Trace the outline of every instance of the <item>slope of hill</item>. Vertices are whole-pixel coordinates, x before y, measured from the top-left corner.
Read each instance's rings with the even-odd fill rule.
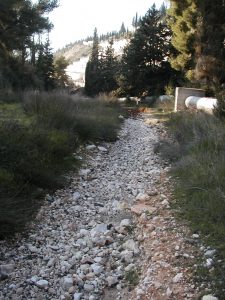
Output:
[[[92,41],[84,41],[82,40],[68,45],[62,49],[58,50],[55,54],[55,57],[58,57],[62,55],[68,60],[69,60],[70,64],[67,69],[67,73],[72,79],[77,86],[84,86],[84,79],[86,64],[87,64],[92,47]],[[114,40],[114,48],[115,54],[119,56],[122,55],[123,49],[128,42],[130,38],[123,36]],[[105,40],[100,40],[100,51],[105,51],[109,44],[109,40],[103,39]]]
[[[72,43],[57,51],[56,52],[54,56],[56,57],[63,56],[72,63],[81,59],[79,58],[85,57],[89,55],[91,50],[92,42],[78,41],[79,42]]]

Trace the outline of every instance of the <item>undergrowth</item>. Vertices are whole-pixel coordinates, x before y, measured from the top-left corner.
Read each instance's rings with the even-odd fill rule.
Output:
[[[207,245],[217,250],[217,262],[208,274],[216,295],[224,298],[225,292],[224,283],[225,277],[224,273],[225,267],[225,126],[224,122],[212,115],[208,115],[200,112],[196,113],[189,113],[183,112],[181,113],[173,114],[167,123],[168,129],[172,136],[172,141],[162,141],[159,147],[163,156],[173,162],[172,174],[175,180],[175,189],[174,193],[175,201],[175,205],[179,207],[180,217],[188,220],[194,233],[200,233]]]
[[[78,167],[79,165],[75,158],[76,149],[83,143],[89,142],[112,141],[117,140],[117,132],[120,126],[120,120],[118,117],[121,113],[121,109],[116,102],[112,102],[95,99],[76,99],[65,94],[30,92],[19,94],[17,99],[15,92],[1,92],[0,115],[0,239],[11,235],[16,232],[23,230],[28,221],[32,219],[38,208],[42,202],[43,196],[47,190],[53,190],[57,188],[62,187],[67,183],[64,175],[67,170],[71,170]],[[6,97],[10,94],[10,100]]]

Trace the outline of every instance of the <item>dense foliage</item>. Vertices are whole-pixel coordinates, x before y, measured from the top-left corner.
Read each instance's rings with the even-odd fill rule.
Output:
[[[171,32],[166,22],[166,10],[164,5],[158,10],[154,4],[142,19],[136,16],[133,20],[133,24],[135,31],[130,41],[125,49],[122,57],[115,57],[113,50],[113,42],[110,41],[108,49],[101,54],[98,47],[98,56],[96,50],[96,30],[94,37],[91,57],[88,63],[86,71],[86,90],[89,95],[93,95],[100,92],[109,92],[113,91],[118,95],[134,95],[151,94],[163,92],[165,87],[171,80],[175,80],[176,73],[169,64],[168,59],[173,49],[170,42]]]
[[[208,0],[184,0],[186,1],[170,0],[171,5],[169,11],[169,23],[173,32],[172,42],[177,51],[177,53],[170,60],[173,67],[180,70],[185,74],[187,78],[193,82],[198,82],[203,85],[214,90],[214,92],[224,83],[225,77],[224,69],[225,53],[224,43],[225,35],[224,24],[225,26],[225,5],[223,0],[212,1]]]
[[[100,52],[99,41],[97,33],[97,29],[95,29],[92,50],[91,55],[86,67],[85,80],[85,89],[87,94],[92,96],[97,94],[103,92],[109,93],[117,88],[117,84],[116,79],[118,68],[118,61],[115,55],[113,45],[113,40],[111,39],[107,48],[105,52]]]
[[[11,88],[19,90],[23,89],[34,88],[49,90],[57,87],[58,83],[54,73],[54,65],[53,56],[48,38],[43,43],[42,38],[43,34],[47,34],[51,30],[52,26],[48,19],[47,14],[57,6],[57,0],[40,0],[34,3],[30,0],[12,0],[8,1],[0,0],[0,88]]]
[[[139,25],[124,52],[122,59],[122,66],[120,76],[120,88],[123,93],[131,95],[153,94],[163,92],[163,89],[172,77],[173,71],[168,61],[170,55],[172,50],[170,41],[171,33],[165,21],[165,13],[164,6],[159,10],[153,5],[139,22]]]

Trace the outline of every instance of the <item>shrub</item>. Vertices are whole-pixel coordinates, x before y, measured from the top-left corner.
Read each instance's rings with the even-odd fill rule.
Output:
[[[96,99],[79,100],[66,94],[52,93],[26,92],[23,96],[23,100],[21,104],[17,103],[5,103],[0,105],[0,238],[10,235],[16,231],[22,230],[28,221],[32,219],[34,215],[41,203],[40,198],[45,191],[61,187],[66,183],[65,172],[73,168],[78,166],[73,154],[81,142],[91,141],[95,142],[102,141],[112,141],[117,138],[117,134],[120,124],[120,120],[118,117],[121,112],[118,104]]]
[[[72,132],[81,141],[85,141],[90,140],[94,141],[99,140],[104,140],[111,141],[115,140],[117,135],[116,133],[120,125],[120,121],[118,117],[121,112],[121,109],[117,102],[114,98],[102,96],[101,100],[97,99],[78,99],[65,94],[43,93],[37,93],[35,94],[27,94],[23,105],[27,114],[35,116],[38,126],[43,126],[49,128],[55,128]]]

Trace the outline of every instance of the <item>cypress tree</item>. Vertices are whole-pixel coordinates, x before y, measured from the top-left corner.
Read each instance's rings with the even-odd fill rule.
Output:
[[[126,32],[126,28],[125,27],[124,22],[123,22],[119,31],[119,36],[123,36]]]
[[[86,67],[85,74],[85,90],[88,95],[92,96],[98,94],[101,88],[100,85],[100,69],[99,50],[99,41],[96,27],[94,31],[94,32],[92,49],[90,57]]]

